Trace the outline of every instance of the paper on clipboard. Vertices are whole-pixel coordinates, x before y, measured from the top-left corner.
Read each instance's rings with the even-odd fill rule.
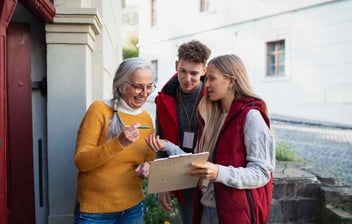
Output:
[[[195,187],[198,183],[199,177],[195,176],[190,176],[186,174],[191,168],[191,162],[206,162],[210,153],[206,152],[202,153],[190,154],[184,154],[175,156],[171,156],[168,158],[158,159],[151,162],[147,193],[149,194],[152,193],[164,192]]]

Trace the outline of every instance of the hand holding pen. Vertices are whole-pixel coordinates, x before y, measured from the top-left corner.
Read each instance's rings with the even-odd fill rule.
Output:
[[[151,127],[147,126],[143,126],[138,123],[135,123],[129,126],[124,126],[124,127],[118,138],[121,144],[125,147],[136,141],[138,138],[139,140],[140,134],[139,129],[148,129]]]

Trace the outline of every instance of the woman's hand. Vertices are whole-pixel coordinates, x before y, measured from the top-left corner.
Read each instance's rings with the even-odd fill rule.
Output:
[[[149,176],[150,164],[149,162],[144,162],[140,164],[139,164],[135,170],[136,174],[141,177],[145,178]]]
[[[136,123],[130,126],[125,126],[122,131],[118,137],[118,139],[123,146],[125,147],[129,145],[139,139],[140,135],[138,128],[141,125],[138,123]]]
[[[166,140],[160,139],[158,135],[157,136],[153,135],[148,136],[145,140],[147,144],[152,150],[156,152],[165,148],[167,144],[167,142]]]
[[[192,170],[188,172],[189,175],[194,176],[198,176],[204,179],[213,180],[218,176],[218,170],[219,170],[217,165],[213,163],[209,162],[193,162],[192,165]]]

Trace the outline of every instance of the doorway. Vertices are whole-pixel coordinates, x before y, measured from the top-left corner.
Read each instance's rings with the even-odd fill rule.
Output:
[[[47,174],[46,101],[45,62],[45,43],[44,38],[38,38],[37,35],[45,37],[45,31],[38,34],[36,26],[31,24],[17,23],[10,23],[7,32],[7,79],[8,97],[7,101],[8,111],[8,133],[7,158],[8,164],[7,168],[8,172],[8,223],[15,224],[29,223],[46,224],[48,215]]]

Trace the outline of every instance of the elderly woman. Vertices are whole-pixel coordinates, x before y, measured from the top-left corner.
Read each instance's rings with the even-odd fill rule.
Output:
[[[146,161],[153,160],[157,155],[146,144],[144,139],[154,133],[152,118],[142,107],[151,93],[155,90],[150,63],[141,58],[131,58],[123,61],[118,68],[113,81],[113,99],[103,101],[99,100],[92,103],[82,120],[78,132],[75,156],[75,163],[78,169],[77,205],[75,211],[75,223],[97,223],[132,224],[143,223],[144,215],[144,197],[142,189],[143,178],[148,175],[149,165]]]

